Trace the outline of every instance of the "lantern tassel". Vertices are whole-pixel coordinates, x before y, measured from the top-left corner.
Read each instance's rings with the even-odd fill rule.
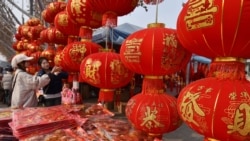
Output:
[[[164,90],[165,86],[163,80],[163,76],[145,76],[143,80],[142,89],[142,93],[146,93],[157,94],[162,93],[166,90]]]
[[[114,99],[114,89],[100,89],[99,94],[98,102],[112,102]]]
[[[208,77],[215,77],[219,79],[223,79],[240,80],[246,80],[245,73],[245,63],[240,61],[231,61],[227,59],[226,60],[222,59],[216,60],[215,60],[211,63],[210,68],[208,75]]]

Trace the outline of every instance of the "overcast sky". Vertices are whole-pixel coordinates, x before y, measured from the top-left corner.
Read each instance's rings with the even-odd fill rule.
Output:
[[[158,22],[165,23],[165,26],[168,28],[176,28],[176,23],[177,19],[182,7],[182,3],[186,2],[188,0],[164,0],[163,2],[158,5]],[[140,7],[137,7],[134,11],[127,15],[119,17],[118,20],[118,25],[124,23],[128,22],[132,24],[137,25],[141,27],[147,27],[147,24],[151,23],[155,23],[156,15],[156,5],[146,5],[148,8],[148,12],[146,12],[144,8]]]

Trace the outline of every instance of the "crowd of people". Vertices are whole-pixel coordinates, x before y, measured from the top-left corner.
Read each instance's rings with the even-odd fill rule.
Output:
[[[12,59],[10,67],[6,68],[1,80],[1,86],[4,91],[1,101],[6,104],[12,108],[34,107],[38,106],[39,97],[37,96],[37,92],[39,91],[41,95],[40,97],[43,97],[43,106],[53,106],[61,104],[61,94],[63,86],[63,80],[68,78],[68,73],[63,71],[62,68],[57,66],[51,67],[47,58],[41,56],[38,61],[38,65],[41,69],[35,74],[31,74],[26,71],[29,64],[33,57],[29,57],[24,54],[16,54]]]

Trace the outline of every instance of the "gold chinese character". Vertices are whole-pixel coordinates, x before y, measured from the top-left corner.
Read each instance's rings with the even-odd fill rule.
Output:
[[[155,107],[154,110],[151,111],[150,107],[148,106],[146,107],[147,111],[145,113],[145,117],[143,119],[143,123],[141,123],[141,126],[145,126],[149,129],[153,128],[164,127],[164,125],[159,122],[158,122],[156,118],[157,118],[158,111],[157,111]]]
[[[248,136],[250,133],[250,108],[249,104],[245,103],[244,103],[240,105],[238,109],[237,108],[235,114],[234,118],[233,123],[232,125],[228,125],[227,127],[228,129],[228,133],[230,134],[234,132],[237,132],[243,136]]]
[[[189,3],[187,13],[184,20],[186,21],[187,29],[190,30],[196,29],[204,27],[212,26],[214,22],[214,12],[215,14],[218,10],[218,8],[212,4],[214,0],[190,0]]]
[[[100,83],[100,79],[99,68],[101,66],[101,62],[97,60],[92,60],[92,58],[89,58],[86,62],[85,69],[85,73],[87,74],[85,74],[88,79],[89,77],[89,79],[92,83],[96,84]]]
[[[187,92],[187,93],[183,98],[181,106],[181,111],[183,114],[184,121],[185,120],[193,123],[197,126],[199,126],[199,125],[194,119],[194,113],[195,111],[198,115],[202,116],[205,116],[205,114],[202,110],[197,103],[197,101],[196,101],[200,96],[200,92],[196,93]]]

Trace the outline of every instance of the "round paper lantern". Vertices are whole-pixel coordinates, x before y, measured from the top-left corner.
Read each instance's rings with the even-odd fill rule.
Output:
[[[142,91],[142,92],[134,96],[129,100],[127,105],[126,108],[126,114],[127,118],[131,121],[135,128],[144,131],[150,135],[151,136],[156,136],[161,138],[164,133],[172,131],[176,129],[180,126],[182,122],[178,114],[177,109],[177,102],[176,98],[172,96],[165,93],[164,92],[165,90],[163,82],[163,77],[161,76],[145,76],[143,80]]]
[[[130,35],[126,39],[122,44],[120,51],[121,59],[125,66],[136,73],[148,75],[164,75],[173,73],[179,70],[185,66],[191,58],[191,54],[182,47],[177,38],[176,30],[172,29],[164,28],[164,24],[158,23],[149,24],[149,28],[138,31]]]
[[[218,57],[236,57],[249,58],[250,56],[248,52],[250,45],[250,36],[245,36],[250,34],[249,26],[250,24],[249,15],[250,17],[250,1],[245,0],[241,1],[223,1],[219,0],[207,1],[201,1],[197,3],[192,0],[189,0],[184,6],[178,17],[177,25],[177,29],[178,37],[183,46],[193,53],[203,56],[211,58]]]
[[[182,90],[179,95],[177,103],[178,103],[178,110],[179,114],[185,123],[191,128],[199,133],[204,135],[206,140],[237,141],[243,141],[250,140],[249,129],[250,127],[249,122],[250,118],[249,117],[250,101],[249,97],[250,89],[250,83],[246,80],[244,71],[245,67],[245,63],[240,61],[232,61],[230,58],[229,61],[221,60],[220,61],[216,60],[212,61],[211,67],[208,78],[201,79],[193,82],[184,88]]]
[[[135,9],[138,4],[138,1],[140,0],[88,0],[87,3],[88,6],[89,4],[91,8],[95,11],[97,11],[103,14],[102,25],[106,25],[117,26],[117,16],[123,16],[131,12]]]
[[[99,13],[90,8],[90,6],[86,3],[89,3],[90,0],[77,0],[79,1],[72,0],[68,0],[67,7],[66,9],[68,14],[69,18],[80,26],[85,26],[93,28],[97,28],[101,26],[101,21],[102,15]]]
[[[108,102],[113,101],[114,89],[117,88],[124,86],[129,83],[132,78],[134,74],[123,65],[120,59],[120,58],[119,54],[112,52],[99,52],[101,53],[97,53],[91,54],[84,58],[81,63],[80,70],[80,76],[81,74],[83,80],[93,86],[101,88],[99,93],[99,97],[98,101],[104,102]]]
[[[79,35],[79,31],[80,27],[75,23],[71,20],[70,19],[68,15],[66,10],[65,10],[61,12],[60,12],[55,16],[54,23],[55,27],[64,34],[67,35],[77,36]]]
[[[74,42],[70,44],[69,44],[64,48],[62,53],[64,54],[63,59],[64,60],[67,67],[70,67],[73,72],[79,72],[81,63],[84,58],[89,55],[93,53],[95,53],[99,51],[102,47],[99,45],[88,40],[83,40],[79,42]]]

